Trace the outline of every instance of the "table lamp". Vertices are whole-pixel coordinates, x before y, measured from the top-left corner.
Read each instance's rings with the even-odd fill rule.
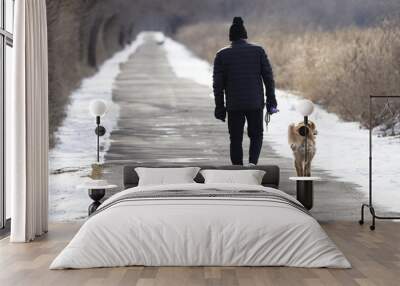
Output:
[[[99,162],[99,137],[104,135],[106,133],[106,129],[102,126],[100,124],[100,118],[104,116],[106,114],[107,110],[107,105],[105,101],[103,100],[94,100],[90,102],[89,110],[92,116],[96,117],[96,124],[97,126],[95,130],[95,134],[97,135],[97,162]]]

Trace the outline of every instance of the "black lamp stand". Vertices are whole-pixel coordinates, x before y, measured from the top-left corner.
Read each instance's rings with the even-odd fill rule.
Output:
[[[305,135],[305,162],[307,165],[308,159],[308,116],[304,116]]]
[[[396,220],[400,219],[400,217],[396,216],[381,216],[376,214],[375,209],[373,205],[372,195],[373,191],[372,184],[372,131],[372,99],[381,99],[383,98],[389,100],[389,98],[400,98],[400,96],[376,96],[370,95],[369,102],[369,204],[363,203],[361,209],[361,219],[359,220],[359,224],[362,225],[364,224],[364,208],[368,208],[371,214],[372,218],[372,225],[370,225],[370,230],[375,230],[375,219],[386,220]]]
[[[100,148],[99,145],[99,140],[100,136],[104,136],[106,132],[106,129],[102,126],[100,124],[100,116],[96,116],[96,124],[97,126],[95,130],[95,134],[97,135],[97,160],[98,164],[100,162],[99,157]]]

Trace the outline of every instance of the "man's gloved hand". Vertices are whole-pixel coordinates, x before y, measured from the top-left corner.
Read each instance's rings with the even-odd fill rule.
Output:
[[[279,110],[278,110],[276,105],[269,104],[267,103],[266,105],[267,111],[265,115],[265,121],[267,126],[267,128],[269,124],[271,119],[271,115],[272,115],[279,112]]]
[[[278,110],[276,105],[272,105],[268,104],[266,105],[267,109],[267,113],[270,114],[278,113],[280,111]]]
[[[278,113],[280,111],[275,107],[271,107],[269,111],[267,112],[270,114]]]
[[[216,119],[218,119],[224,122],[225,122],[226,116],[226,109],[223,105],[222,107],[216,107],[215,110],[214,114]]]

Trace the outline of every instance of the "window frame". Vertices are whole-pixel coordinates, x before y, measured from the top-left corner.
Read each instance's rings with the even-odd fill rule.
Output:
[[[7,57],[6,52],[7,46],[13,48],[13,34],[6,30],[6,0],[0,0],[0,10],[1,14],[0,29],[0,57],[1,61],[0,70],[0,237],[4,236],[9,232],[10,226],[10,219],[7,219],[6,214],[6,204],[5,173],[5,127],[6,129],[5,120],[5,109],[6,87],[6,59]],[[7,0],[12,2],[13,7],[12,10],[14,14],[15,0]]]

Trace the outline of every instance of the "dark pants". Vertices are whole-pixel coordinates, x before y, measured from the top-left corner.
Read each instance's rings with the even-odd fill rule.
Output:
[[[243,150],[242,146],[243,136],[245,122],[247,119],[247,130],[250,140],[249,159],[249,163],[257,164],[261,150],[262,146],[263,136],[263,108],[258,110],[236,111],[228,111],[228,125],[230,137],[230,152],[231,160],[233,165],[243,165]]]

